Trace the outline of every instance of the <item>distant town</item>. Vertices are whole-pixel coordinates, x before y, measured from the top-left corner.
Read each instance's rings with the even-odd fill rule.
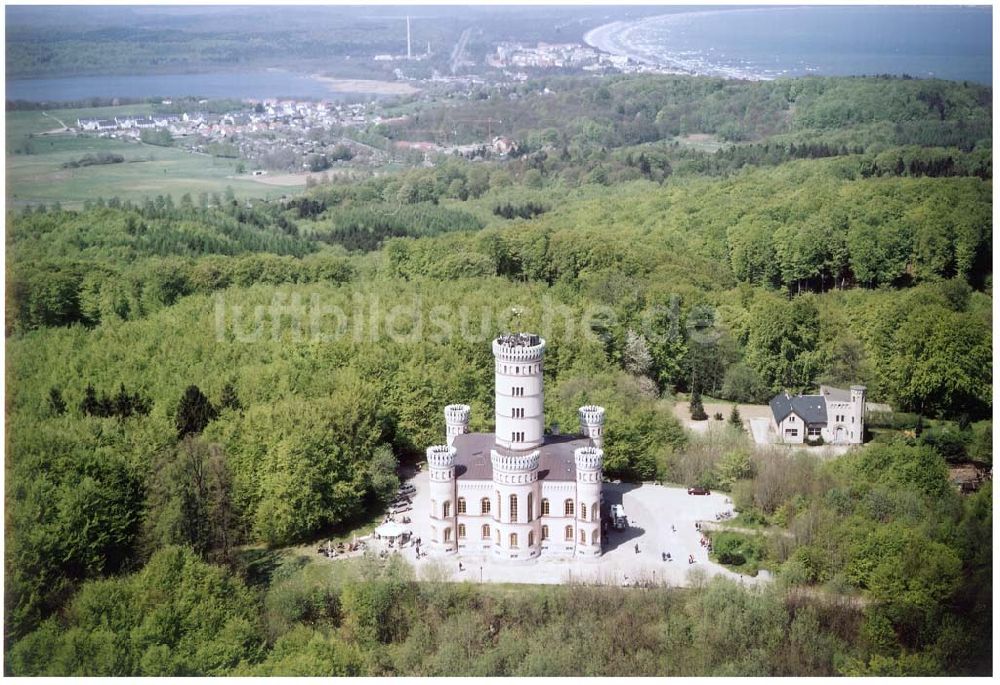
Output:
[[[377,126],[406,126],[408,117],[389,115],[381,101],[370,99],[360,102],[271,98],[261,100],[245,99],[240,107],[222,112],[207,112],[208,99],[197,103],[207,108],[178,112],[172,100],[166,99],[153,109],[174,110],[148,114],[125,114],[107,118],[79,118],[69,130],[78,134],[163,145],[175,145],[196,153],[243,159],[246,172],[261,176],[270,172],[321,172],[339,167],[381,167],[403,156],[410,162],[432,165],[434,155],[459,155],[471,160],[504,158],[518,151],[517,141],[489,134],[482,140],[449,145],[441,141],[396,140],[389,151],[362,141],[362,133]],[[471,74],[453,75],[458,68],[472,66],[459,44],[453,54],[451,76],[435,70],[430,78],[418,79],[406,75],[405,63],[420,63],[430,52],[400,55],[378,54],[372,57],[375,62],[398,61],[403,65],[393,70],[396,78],[423,90],[447,90],[447,98],[472,99],[474,88],[484,86],[500,88],[527,81],[540,72],[665,73],[664,69],[636,63],[626,57],[606,54],[580,43],[538,43],[532,46],[514,42],[500,42],[485,59],[487,77]]]

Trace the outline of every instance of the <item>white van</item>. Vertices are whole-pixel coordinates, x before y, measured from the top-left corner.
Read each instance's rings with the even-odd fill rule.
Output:
[[[625,529],[628,525],[627,518],[625,513],[624,506],[620,504],[616,504],[611,507],[612,526],[617,529]]]

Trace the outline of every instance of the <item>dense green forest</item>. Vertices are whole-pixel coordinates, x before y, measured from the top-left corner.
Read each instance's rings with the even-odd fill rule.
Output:
[[[436,160],[433,167],[321,184],[288,201],[239,202],[232,195],[160,196],[138,203],[96,198],[80,210],[36,206],[7,215],[6,672],[17,675],[371,674],[654,675],[988,674],[991,662],[991,485],[968,497],[949,484],[949,463],[992,464],[992,210],[990,89],[899,79],[809,79],[758,84],[657,77],[610,80],[603,86],[550,83],[565,112],[603,99],[588,121],[547,124],[530,92],[520,102],[522,153],[508,161]],[[749,556],[777,573],[775,584],[752,591],[719,580],[684,589],[474,587],[413,578],[405,563],[368,561],[331,570],[287,550],[370,522],[394,488],[398,463],[411,463],[442,436],[441,407],[460,399],[472,405],[473,430],[490,430],[493,396],[489,339],[510,325],[514,305],[522,309],[519,325],[546,336],[546,426],[574,426],[577,406],[591,401],[608,407],[605,473],[614,478],[700,484],[730,492],[743,520],[762,535],[719,540],[729,560]],[[695,392],[735,402],[761,402],[777,392],[809,389],[821,382],[868,385],[870,401],[891,404],[896,413],[872,422],[872,445],[831,462],[785,452],[753,451],[742,434],[717,442],[686,434],[672,412],[677,393]],[[709,151],[679,140],[694,133],[738,141]],[[622,127],[648,118],[654,125],[648,141]]]

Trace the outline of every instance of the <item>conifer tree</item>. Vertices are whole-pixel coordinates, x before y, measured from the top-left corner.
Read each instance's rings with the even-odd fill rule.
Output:
[[[743,429],[742,419],[737,405],[733,404],[731,413],[729,419],[729,423],[735,427],[741,430]]]
[[[50,409],[54,415],[61,415],[65,413],[67,406],[65,401],[62,396],[61,391],[56,387],[51,387],[49,394],[49,405]]]
[[[217,410],[208,399],[196,385],[189,385],[179,403],[174,421],[178,431],[178,438],[182,438],[188,435],[200,433],[217,415]]]
[[[223,386],[220,401],[221,408],[226,409],[240,410],[242,406],[238,397],[234,386],[232,382],[228,382]]]
[[[690,411],[692,420],[698,421],[707,420],[708,416],[703,407],[700,390],[695,387],[692,391],[690,403]]]
[[[80,405],[81,412],[85,415],[97,415],[99,408],[99,404],[96,395],[96,391],[91,383],[88,385],[85,391],[85,396]]]

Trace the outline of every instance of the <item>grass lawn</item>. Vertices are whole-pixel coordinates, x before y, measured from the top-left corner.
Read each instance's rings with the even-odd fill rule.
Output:
[[[297,189],[262,184],[245,177],[235,178],[236,160],[195,154],[176,148],[155,146],[87,135],[76,136],[68,133],[40,135],[59,127],[59,123],[40,112],[10,112],[7,117],[6,200],[12,206],[58,202],[68,208],[79,206],[87,200],[116,197],[136,201],[161,194],[173,196],[175,203],[187,192],[196,201],[200,193],[224,193],[228,187],[240,198],[255,197],[272,198],[293,192]],[[151,106],[136,106],[74,110],[54,110],[48,114],[74,126],[78,117],[105,117],[126,113],[148,113]],[[118,153],[126,159],[124,163],[65,169],[62,164],[98,152]]]

